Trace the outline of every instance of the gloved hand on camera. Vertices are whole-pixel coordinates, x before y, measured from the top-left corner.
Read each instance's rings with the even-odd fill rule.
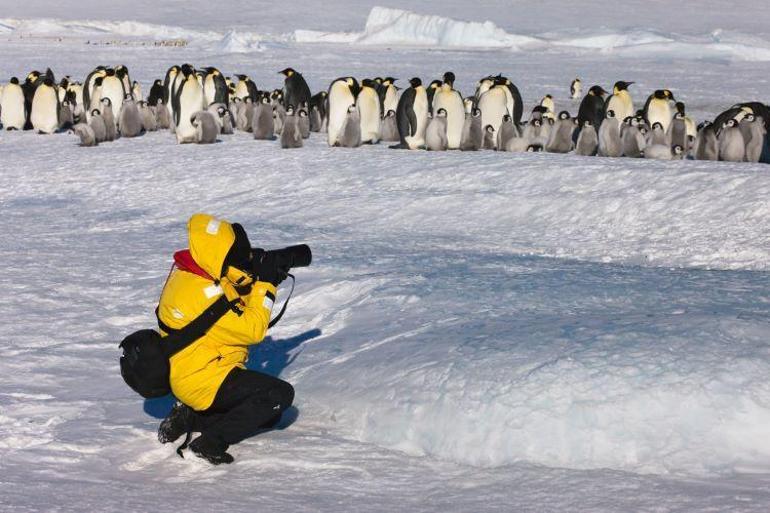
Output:
[[[280,283],[286,279],[289,270],[278,266],[276,256],[274,252],[260,249],[254,249],[252,258],[253,273],[257,281],[270,283],[277,287]]]

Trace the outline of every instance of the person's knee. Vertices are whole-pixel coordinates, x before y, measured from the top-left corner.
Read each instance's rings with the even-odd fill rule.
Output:
[[[281,391],[281,398],[280,403],[283,411],[290,407],[293,403],[294,398],[295,394],[294,387],[290,383],[286,382],[282,382]]]

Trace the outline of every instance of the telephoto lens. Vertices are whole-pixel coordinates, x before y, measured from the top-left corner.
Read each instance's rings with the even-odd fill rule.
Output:
[[[266,254],[271,254],[275,259],[276,267],[280,269],[288,269],[300,267],[306,267],[310,265],[312,260],[312,253],[308,245],[302,244],[279,249],[265,251]],[[254,248],[255,255],[262,251],[260,248]]]

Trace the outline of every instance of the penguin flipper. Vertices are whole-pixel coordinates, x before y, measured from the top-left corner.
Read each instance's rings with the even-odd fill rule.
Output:
[[[412,106],[409,106],[406,111],[407,118],[409,122],[410,128],[410,134],[413,138],[416,134],[417,128],[417,118]]]

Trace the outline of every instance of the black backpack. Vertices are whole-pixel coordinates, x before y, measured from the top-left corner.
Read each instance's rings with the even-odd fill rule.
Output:
[[[228,311],[235,308],[238,299],[231,302],[223,295],[200,315],[179,331],[162,325],[162,329],[170,334],[164,338],[156,330],[148,329],[135,332],[125,338],[118,346],[124,350],[120,360],[121,375],[128,386],[145,398],[157,398],[171,393],[169,378],[170,367],[169,360],[173,355],[182,350],[200,338]]]

